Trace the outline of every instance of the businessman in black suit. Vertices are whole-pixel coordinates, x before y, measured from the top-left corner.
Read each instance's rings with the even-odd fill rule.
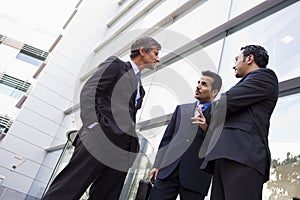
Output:
[[[211,103],[217,95],[220,90],[222,83],[221,77],[216,73],[209,71],[203,71],[202,76],[198,82],[195,93],[196,102],[177,106],[168,125],[162,138],[156,158],[150,176],[155,182],[153,189],[150,195],[150,200],[175,200],[179,194],[181,200],[203,200],[207,194],[211,181],[211,175],[199,168],[203,160],[199,158],[199,150],[204,139],[206,130],[208,126],[210,118],[210,107]],[[195,112],[197,116],[193,117]]]
[[[235,66],[233,67],[236,77],[241,79],[238,83],[222,95],[219,100],[212,105],[213,110],[211,122],[204,142],[200,153],[206,156],[201,168],[211,169],[214,170],[211,196],[211,200],[261,200],[263,183],[269,180],[270,159],[271,159],[268,145],[269,121],[277,101],[278,97],[278,82],[277,77],[271,69],[266,68],[269,58],[267,51],[262,47],[258,45],[249,45],[241,48],[240,52],[235,58]]]
[[[83,125],[79,131],[78,136],[75,142],[75,149],[70,161],[64,169],[59,173],[50,186],[47,192],[42,199],[45,200],[78,200],[91,184],[89,192],[89,199],[94,200],[117,200],[119,196],[128,171],[134,161],[136,154],[139,150],[139,144],[135,129],[135,116],[137,111],[141,106],[145,92],[139,79],[141,71],[146,68],[151,69],[155,68],[156,63],[160,61],[158,54],[161,48],[160,44],[151,37],[143,36],[135,41],[131,46],[130,62],[124,62],[113,56],[109,58],[100,64],[96,72],[87,80],[82,89],[80,96],[80,115]]]

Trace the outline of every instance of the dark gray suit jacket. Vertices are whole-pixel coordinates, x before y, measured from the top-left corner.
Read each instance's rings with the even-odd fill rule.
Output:
[[[207,136],[201,150],[201,156],[206,156],[204,161],[201,167],[212,171],[214,162],[209,162],[221,158],[230,159],[254,168],[264,176],[266,182],[269,178],[269,173],[271,157],[268,142],[269,127],[270,123],[269,121],[277,101],[279,88],[277,77],[271,69],[261,68],[249,73],[227,92],[222,94],[219,100],[212,105],[212,117],[210,127],[207,133]]]
[[[109,162],[121,162],[123,160],[129,163],[125,168],[129,167],[133,162],[135,157],[131,155],[128,159],[125,155],[129,152],[137,153],[139,150],[139,144],[135,129],[136,117],[136,112],[141,106],[145,92],[142,86],[140,86],[140,98],[136,107],[135,105],[136,91],[137,89],[138,81],[130,64],[130,62],[124,62],[114,56],[111,56],[99,65],[96,72],[89,78],[82,88],[80,96],[80,107],[81,111],[80,115],[83,125],[79,132],[81,139],[84,139],[85,146],[97,156],[103,153],[103,157],[97,159],[109,159]],[[111,152],[114,146],[118,146],[117,147],[115,152]],[[110,140],[112,144],[108,143],[106,139]],[[118,148],[125,150],[119,152]],[[86,138],[87,135],[91,138]]]
[[[205,134],[201,128],[197,125],[192,124],[191,116],[193,118],[196,103],[189,104],[178,105],[166,129],[163,137],[161,141],[154,165],[153,167],[159,169],[157,179],[166,179],[179,164],[179,175],[180,183],[185,187],[191,190],[199,192],[204,195],[207,195],[211,180],[211,175],[199,168],[203,160],[199,158],[199,151],[205,136]],[[210,106],[203,113],[206,118],[207,123],[209,124],[210,116]]]

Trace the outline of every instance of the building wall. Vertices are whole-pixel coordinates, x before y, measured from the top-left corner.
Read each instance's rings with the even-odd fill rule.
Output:
[[[1,159],[0,166],[0,180],[1,186],[0,199],[14,199],[20,196],[25,197],[33,177],[35,177],[35,171],[39,169],[40,165],[35,162],[36,151],[39,143],[43,143],[40,145],[48,145],[44,143],[45,135],[41,135],[34,129],[27,136],[26,141],[22,137],[26,136],[26,131],[25,133],[21,131],[20,135],[13,133],[14,127],[8,125],[7,130],[13,134],[9,134],[1,130],[0,135],[0,155]],[[21,123],[18,123],[17,119],[21,111],[16,106],[27,93],[35,86],[35,81],[32,77],[39,67],[18,59],[20,52],[23,48],[24,44],[7,36],[5,36],[0,45],[1,56],[0,57],[0,74],[1,78],[0,99],[0,114],[3,118],[7,118],[21,130],[24,128],[25,124]],[[11,190],[10,186],[18,189],[17,191]],[[36,158],[43,160],[43,155]],[[30,84],[29,88],[24,89],[27,84]],[[3,78],[7,76],[10,78]],[[44,63],[41,60],[40,63]]]
[[[62,166],[66,164],[70,151],[64,151],[66,141],[65,132],[72,127],[80,127],[81,123],[79,117],[78,98],[81,87],[100,62],[111,55],[116,55],[125,60],[129,59],[129,45],[138,36],[144,34],[151,35],[161,43],[163,48],[161,52],[162,61],[156,73],[145,72],[141,78],[147,94],[143,107],[137,114],[142,151],[137,160],[135,169],[131,169],[124,186],[120,199],[133,199],[139,179],[145,177],[153,162],[159,142],[166,126],[161,122],[167,121],[169,116],[178,104],[194,101],[193,97],[195,85],[203,70],[209,69],[218,72],[224,80],[222,91],[226,91],[238,81],[234,77],[232,69],[235,54],[243,46],[251,43],[260,44],[266,47],[270,55],[269,67],[277,73],[281,87],[281,95],[271,120],[270,137],[270,144],[273,160],[271,180],[265,186],[263,199],[286,199],[299,198],[300,184],[298,167],[299,163],[299,147],[300,139],[297,135],[297,115],[299,108],[299,52],[299,19],[300,2],[293,0],[276,0],[272,1],[254,0],[249,1],[237,0],[226,1],[222,0],[161,0],[141,1],[127,0],[120,4],[116,1],[107,0],[103,1],[85,0],[80,4],[74,17],[68,26],[62,38],[54,50],[34,89],[24,104],[19,116],[1,145],[5,151],[6,161],[0,168],[0,174],[6,175],[2,187],[38,198],[42,195],[48,183]],[[11,172],[10,167],[19,155],[27,161]],[[153,125],[154,127],[143,125],[145,121]],[[280,173],[284,175],[284,180],[278,179]],[[59,167],[55,166],[59,159]]]
[[[0,199],[13,199],[40,198],[44,191],[62,150],[52,151],[51,149],[62,146],[66,143],[66,132],[72,122],[74,117],[64,113],[68,108],[72,107],[76,82],[78,81],[78,75],[86,59],[91,53],[96,46],[102,39],[105,31],[103,28],[105,25],[104,21],[110,14],[106,11],[114,11],[114,2],[106,1],[104,6],[96,1],[83,2],[76,8],[77,12],[69,24],[64,30],[63,37],[51,53],[46,66],[37,78],[36,83],[25,102],[16,119],[13,123],[8,133],[0,144],[1,156],[0,173],[4,179],[1,186],[1,190]],[[22,158],[22,163],[13,171],[12,167],[15,163],[19,163]]]

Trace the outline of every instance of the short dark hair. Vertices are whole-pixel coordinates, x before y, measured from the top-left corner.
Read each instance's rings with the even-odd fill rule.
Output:
[[[133,58],[139,55],[140,54],[139,49],[143,47],[144,48],[146,52],[148,52],[154,48],[161,49],[161,45],[155,40],[152,38],[148,36],[143,36],[139,38],[133,43],[132,42],[131,49],[130,58]]]
[[[208,70],[207,71],[203,71],[200,73],[204,76],[208,76],[214,79],[214,80],[212,84],[212,89],[214,89],[212,90],[217,89],[219,92],[222,86],[222,81],[221,77],[216,73]]]
[[[254,56],[254,60],[257,65],[261,68],[266,68],[267,65],[269,60],[269,56],[267,50],[261,46],[257,45],[249,45],[244,47],[243,47],[239,50],[243,50],[244,60],[242,61],[245,61],[245,58],[250,55],[252,54]]]

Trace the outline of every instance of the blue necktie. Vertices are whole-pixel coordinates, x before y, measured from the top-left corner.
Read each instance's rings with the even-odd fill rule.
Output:
[[[138,99],[140,98],[140,86],[141,76],[141,72],[138,72],[136,75],[136,77],[138,81],[137,88],[137,92],[135,102],[135,106],[137,106]]]

